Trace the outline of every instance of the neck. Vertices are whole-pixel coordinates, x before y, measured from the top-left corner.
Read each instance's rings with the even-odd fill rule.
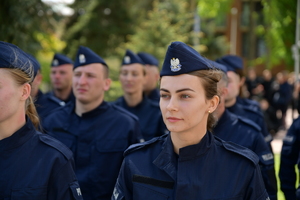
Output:
[[[61,100],[65,101],[65,99],[66,101],[71,93],[72,88],[70,86],[70,88],[62,90],[54,90],[54,95]]]
[[[225,107],[224,102],[221,102],[213,113],[215,117],[219,120],[225,111],[226,108]]]
[[[225,107],[229,107],[233,106],[236,102],[236,98],[231,98],[233,99],[227,100],[225,102]]]
[[[171,139],[173,144],[174,150],[175,153],[179,155],[179,149],[187,146],[194,145],[199,143],[206,133],[206,128],[201,130],[203,130],[203,131],[195,133],[191,132],[181,133],[175,133],[171,132]]]
[[[143,93],[141,92],[137,93],[131,94],[124,94],[124,98],[126,102],[129,107],[133,107],[137,106],[141,101],[142,103],[143,97]]]
[[[82,114],[93,110],[99,106],[103,101],[103,98],[98,101],[97,101],[90,103],[86,104],[81,102],[76,99],[75,108],[75,112],[78,116],[82,116]]]
[[[12,135],[23,126],[26,122],[25,111],[23,111],[11,117],[0,123],[0,140],[4,139],[5,138],[9,137]]]

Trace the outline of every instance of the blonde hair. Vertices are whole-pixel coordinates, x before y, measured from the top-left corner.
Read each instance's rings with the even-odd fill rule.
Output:
[[[33,100],[31,96],[29,96],[26,100],[25,104],[25,108],[26,114],[30,119],[37,130],[41,130],[39,117],[36,110]],[[22,85],[26,83],[29,83],[31,86],[32,78],[29,74],[24,72],[19,69],[15,68],[14,69],[10,68],[6,68],[10,73],[18,85]]]
[[[219,82],[222,77],[222,73],[220,70],[214,69],[210,69],[212,70],[202,70],[194,71],[187,74],[193,75],[199,77],[205,91],[205,95],[206,99],[210,100],[211,99],[216,95],[219,96],[218,91],[217,83]],[[215,125],[217,120],[212,113],[209,113],[207,123],[207,131],[208,129],[211,133]]]

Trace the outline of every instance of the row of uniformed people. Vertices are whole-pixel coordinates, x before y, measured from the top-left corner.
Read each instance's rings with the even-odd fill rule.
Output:
[[[76,173],[78,177],[82,182],[85,188],[83,192],[85,198],[89,199],[88,195],[99,195],[103,192],[97,183],[101,183],[109,188],[114,180],[113,176],[118,172],[117,165],[112,164],[104,169],[111,169],[112,173],[107,174],[107,170],[101,170],[103,163],[108,160],[119,164],[122,159],[121,153],[131,144],[140,140],[138,134],[132,134],[138,137],[132,137],[131,131],[129,138],[137,138],[130,141],[123,133],[123,140],[120,140],[119,136],[116,132],[121,130],[127,132],[124,126],[128,127],[131,124],[135,133],[139,132],[133,127],[137,126],[135,117],[128,115],[128,112],[121,110],[113,105],[107,104],[103,101],[103,92],[109,88],[108,70],[106,64],[103,59],[87,48],[80,47],[76,58],[74,70],[74,80],[73,87],[76,98],[75,105],[69,105],[50,115],[45,121],[50,130],[49,133],[57,137],[67,145],[73,151],[77,168]],[[123,112],[126,113],[127,118],[134,119],[131,123],[121,119],[113,121],[114,117],[109,117],[110,112],[114,113],[113,108],[119,111],[118,115]],[[171,65],[174,66],[175,72],[181,65],[178,58],[171,61]],[[187,46],[179,44],[179,51],[186,51]],[[95,161],[98,156],[103,157],[103,161]],[[101,88],[102,92],[96,92],[95,88]],[[189,67],[192,63],[190,60],[185,67]],[[112,155],[119,155],[114,160]],[[95,181],[96,183],[89,183],[89,181]],[[271,160],[267,156],[265,160]],[[269,155],[266,150],[265,155]],[[114,144],[111,147],[109,143]],[[87,191],[93,191],[91,194]],[[255,152],[260,156],[259,152]],[[110,198],[108,193],[107,198]],[[91,196],[91,199],[96,198]]]

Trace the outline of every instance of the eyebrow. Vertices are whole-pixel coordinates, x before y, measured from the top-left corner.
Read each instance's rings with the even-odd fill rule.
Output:
[[[176,93],[179,93],[185,91],[190,91],[195,92],[195,91],[189,88],[184,88],[182,89],[176,90]],[[162,88],[161,87],[160,91],[169,92],[169,90]]]

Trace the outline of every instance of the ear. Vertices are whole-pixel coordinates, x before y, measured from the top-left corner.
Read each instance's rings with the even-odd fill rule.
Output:
[[[222,91],[222,98],[224,98],[225,99],[228,94],[228,88],[226,87],[224,87]]]
[[[241,77],[240,80],[240,85],[238,86],[242,87],[244,84],[246,79],[244,78],[246,77]]]
[[[218,107],[220,99],[219,96],[215,95],[214,96],[213,98],[208,101],[210,101],[208,109],[208,112],[213,113],[211,112],[215,112],[213,111]]]
[[[106,78],[104,81],[104,87],[103,85],[104,91],[108,91],[110,88],[111,83],[111,79],[110,78]]]
[[[30,96],[31,90],[31,85],[29,83],[25,83],[24,85],[23,83],[22,89],[21,87],[22,91],[21,100],[24,101]]]

